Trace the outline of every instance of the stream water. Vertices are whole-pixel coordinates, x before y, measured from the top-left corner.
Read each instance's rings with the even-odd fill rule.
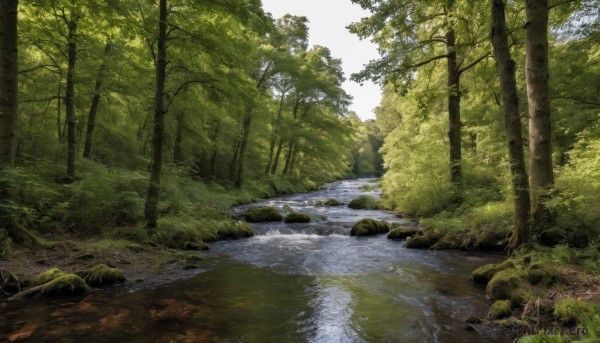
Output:
[[[24,303],[10,303],[0,308],[0,342],[26,337],[23,342],[338,342],[511,342],[504,332],[477,325],[468,330],[464,320],[471,316],[485,317],[489,304],[482,289],[469,280],[470,272],[482,264],[499,261],[498,257],[448,251],[411,250],[403,247],[403,242],[387,240],[385,235],[363,238],[349,237],[352,224],[365,217],[410,225],[415,224],[396,217],[393,213],[379,210],[353,210],[346,207],[313,207],[314,201],[332,198],[346,202],[361,194],[379,195],[379,190],[369,190],[364,186],[375,185],[374,180],[362,179],[330,184],[315,192],[282,197],[233,208],[234,213],[240,214],[249,208],[262,205],[274,206],[284,212],[294,210],[321,218],[308,224],[291,224],[277,223],[251,224],[257,236],[249,239],[213,243],[200,265],[201,271],[195,277],[147,289],[124,286],[106,291],[95,292],[83,299],[63,300],[31,300]]]

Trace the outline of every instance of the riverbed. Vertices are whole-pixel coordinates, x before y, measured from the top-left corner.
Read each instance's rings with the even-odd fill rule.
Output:
[[[0,337],[6,340],[29,342],[345,342],[471,342],[493,343],[513,341],[501,330],[464,323],[469,316],[485,317],[490,304],[483,289],[469,280],[470,271],[486,263],[498,262],[500,257],[453,251],[406,250],[403,241],[388,241],[385,235],[362,238],[349,237],[352,224],[365,217],[413,226],[417,223],[397,217],[393,212],[378,210],[352,210],[345,206],[333,207],[317,206],[316,202],[332,198],[346,203],[358,195],[381,195],[373,178],[335,182],[313,192],[276,198],[231,209],[235,216],[255,206],[273,206],[284,213],[293,210],[311,215],[315,220],[307,224],[264,223],[251,225],[256,235],[248,239],[213,243],[209,253],[202,253],[196,276],[160,286],[127,285],[95,292],[83,298],[71,299],[35,299],[5,304],[1,308]]]

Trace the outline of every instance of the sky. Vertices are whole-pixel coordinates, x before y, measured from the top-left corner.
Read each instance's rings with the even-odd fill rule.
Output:
[[[309,21],[310,34],[309,39],[310,45],[319,45],[327,47],[331,50],[333,57],[342,59],[344,72],[347,80],[342,87],[354,98],[350,110],[355,111],[362,120],[371,119],[375,117],[373,109],[379,105],[381,98],[381,91],[379,86],[369,82],[364,82],[362,88],[359,84],[349,80],[351,74],[362,70],[363,66],[371,60],[379,57],[376,46],[368,40],[361,40],[346,29],[349,24],[369,15],[369,12],[365,11],[358,5],[354,4],[349,0],[262,0],[264,10],[271,13],[275,19],[279,18],[288,13],[299,16],[306,16]]]

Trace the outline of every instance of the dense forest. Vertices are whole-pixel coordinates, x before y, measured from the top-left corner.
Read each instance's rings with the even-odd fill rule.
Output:
[[[36,233],[99,235],[101,228],[143,225],[153,228],[160,226],[160,218],[185,217],[203,212],[202,208],[223,210],[234,204],[272,195],[312,189],[328,181],[360,175],[375,175],[377,142],[368,126],[347,110],[351,97],[340,87],[344,79],[340,61],[324,46],[308,46],[307,18],[288,15],[276,20],[264,12],[259,1],[196,1],[185,4],[143,1],[31,1],[19,3],[17,24],[17,1],[3,2],[2,61],[2,199],[3,255],[8,252],[8,236],[15,242],[37,241]]]
[[[376,120],[363,121],[348,109],[353,99],[343,88],[342,60],[323,46],[309,46],[308,18],[289,14],[277,19],[264,11],[260,0],[132,1],[102,0],[5,0],[0,5],[0,259],[8,259],[21,249],[75,249],[73,240],[94,240],[94,248],[136,243],[163,245],[176,249],[238,235],[246,229],[226,214],[231,206],[283,194],[303,192],[336,180],[381,175],[382,207],[419,221],[419,234],[407,241],[407,247],[496,251],[510,255],[509,264],[485,266],[473,275],[473,281],[487,284],[490,298],[510,304],[508,312],[528,309],[534,283],[554,288],[558,264],[589,275],[600,274],[600,4],[597,0],[486,0],[350,0],[371,14],[347,27],[354,35],[377,43],[381,57],[350,78],[359,83],[370,79],[382,85],[383,99],[375,110]],[[578,304],[575,323],[585,319],[597,327],[600,320],[595,309]],[[503,281],[510,290],[497,292]]]

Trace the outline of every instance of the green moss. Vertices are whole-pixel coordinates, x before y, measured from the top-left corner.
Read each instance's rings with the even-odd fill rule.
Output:
[[[538,262],[531,265],[527,270],[527,278],[530,283],[535,284],[539,284],[541,283],[546,285],[552,283],[556,281],[558,277],[558,273],[554,267],[548,262]]]
[[[436,250],[459,249],[463,247],[463,243],[465,234],[460,231],[455,231],[453,230],[441,236],[441,238],[434,244],[429,249]]]
[[[379,207],[379,200],[372,196],[362,195],[352,200],[348,205],[349,208],[354,209],[378,209]]]
[[[414,229],[398,227],[389,232],[387,238],[393,240],[397,240],[406,239],[407,237],[411,237],[415,235],[416,234],[418,230]]]
[[[511,304],[509,301],[503,300],[499,300],[495,301],[491,308],[490,313],[490,318],[494,320],[496,319],[500,319],[508,317],[512,314],[512,309]]]
[[[475,246],[479,249],[486,251],[504,251],[509,242],[508,236],[509,232],[498,230],[487,229],[483,229],[477,234]]]
[[[7,256],[12,254],[13,250],[13,244],[12,239],[8,236],[8,231],[3,228],[0,228],[0,258],[3,257]]]
[[[513,307],[519,307],[528,301],[531,297],[531,293],[528,289],[524,288],[517,288],[513,290],[512,290],[510,295],[510,299],[509,299]]]
[[[385,233],[389,231],[389,225],[385,222],[367,218],[362,219],[353,226],[351,232],[351,236],[367,236]]]
[[[502,300],[500,299],[509,300],[512,296],[512,292],[520,288],[526,289],[528,284],[524,276],[522,271],[510,268],[496,273],[491,279],[487,285],[486,292],[492,299],[497,300]]]
[[[572,297],[561,300],[555,304],[554,317],[558,320],[564,323],[572,324],[579,323],[583,317],[588,317],[596,313],[597,310],[594,305],[583,300],[572,298]]]
[[[185,242],[183,246],[183,249],[186,250],[195,250],[193,251],[201,250],[206,251],[204,250],[208,250],[211,248],[206,243],[199,241],[195,242]]]
[[[219,239],[236,239],[252,237],[254,236],[254,232],[250,226],[246,224],[231,220],[223,221],[217,225],[217,234]]]
[[[83,279],[77,275],[73,274],[64,274],[45,284],[40,293],[45,296],[56,296],[71,295],[87,293],[91,290]]]
[[[335,199],[331,198],[330,198],[323,202],[324,207],[325,206],[333,207],[336,206],[341,206],[345,204]]]
[[[126,279],[123,273],[119,270],[115,268],[111,268],[103,264],[99,264],[91,269],[86,275],[84,279],[89,285],[97,287],[109,285],[124,282]]]
[[[408,240],[405,245],[406,248],[419,249],[427,249],[431,247],[439,241],[440,235],[436,234],[432,232],[428,231],[421,235],[414,236]]]
[[[61,276],[65,275],[65,273],[59,269],[57,268],[53,268],[49,270],[40,274],[37,278],[35,284],[40,285],[45,284]]]
[[[253,208],[249,210],[245,213],[245,217],[246,221],[251,222],[263,222],[282,221],[283,217],[277,210],[272,207],[268,207],[259,207]]]
[[[492,264],[488,264],[480,267],[471,273],[471,278],[474,282],[482,284],[487,284],[494,275],[500,271],[515,267],[513,262],[511,260],[507,260],[502,263],[496,265]]]
[[[311,217],[305,214],[301,213],[294,212],[290,212],[285,216],[284,221],[286,223],[308,223],[311,221]]]

